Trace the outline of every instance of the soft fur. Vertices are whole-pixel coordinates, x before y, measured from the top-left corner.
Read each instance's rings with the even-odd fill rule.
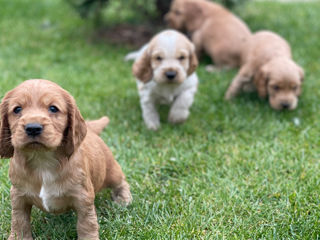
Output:
[[[301,92],[301,85],[304,78],[304,70],[292,60],[291,49],[288,43],[278,35],[269,31],[260,31],[253,35],[246,48],[245,61],[243,65],[234,79],[226,93],[225,98],[230,99],[234,97],[242,90],[252,90],[256,89],[261,98],[269,97],[269,102],[272,108],[278,110],[287,109],[292,110],[296,108],[298,103],[298,98]]]
[[[109,122],[108,118],[104,117],[99,120],[86,122],[83,119],[72,96],[56,84],[46,80],[28,80],[6,94],[0,106],[1,117],[0,136],[0,154],[2,158],[11,158],[9,174],[12,185],[11,190],[12,216],[11,233],[9,239],[32,239],[30,220],[31,209],[33,205],[44,211],[52,213],[61,213],[69,209],[74,209],[78,215],[77,227],[78,239],[99,239],[98,224],[94,203],[95,193],[106,187],[111,187],[113,191],[113,198],[116,202],[126,204],[131,202],[131,193],[120,166],[114,159],[111,152],[98,135]],[[30,124],[38,124],[44,128],[38,136],[29,136],[27,129]]]
[[[193,102],[195,94],[197,90],[198,80],[197,76],[195,72],[198,62],[193,44],[183,35],[173,30],[168,30],[162,32],[157,35],[137,53],[131,55],[138,57],[133,65],[133,73],[137,80],[137,84],[140,97],[140,101],[144,120],[147,127],[152,130],[157,130],[160,126],[160,122],[159,115],[156,108],[156,104],[160,103],[167,104],[171,104],[168,121],[172,123],[182,123],[189,117],[189,109]],[[169,78],[170,74],[174,74],[174,77]]]
[[[170,27],[179,30],[185,31],[191,35],[192,41],[195,45],[198,56],[202,50],[211,57],[217,68],[232,68],[239,67],[242,62],[242,50],[244,45],[251,34],[250,30],[244,22],[225,8],[218,4],[207,0],[173,0],[171,6],[170,11],[166,14],[165,19]]]

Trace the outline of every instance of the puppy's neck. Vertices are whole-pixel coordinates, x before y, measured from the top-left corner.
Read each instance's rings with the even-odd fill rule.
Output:
[[[50,170],[48,171],[56,170],[61,167],[62,162],[55,151],[15,151],[14,157],[20,159],[24,164],[26,168],[32,171],[37,170],[37,171]]]

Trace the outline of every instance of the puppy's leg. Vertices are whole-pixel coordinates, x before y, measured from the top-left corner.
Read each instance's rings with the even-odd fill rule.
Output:
[[[252,76],[251,71],[251,67],[247,65],[244,65],[239,71],[238,73],[232,81],[227,91],[226,90],[225,98],[226,100],[230,100],[238,95],[238,94],[242,89],[243,85],[250,82]]]
[[[28,240],[32,240],[31,227],[30,222],[30,218],[32,205],[28,204],[25,199],[19,192],[16,188],[12,187],[10,192],[11,194],[12,213],[11,226],[11,233],[9,237],[9,240],[21,239]]]
[[[94,197],[93,187],[92,190],[90,194],[86,192],[82,192],[77,198],[74,205],[75,209],[77,213],[77,228],[78,240],[98,240],[99,238],[99,227],[97,219],[97,216],[94,204]]]
[[[196,54],[198,58],[199,59],[200,59],[202,50],[203,50],[202,37],[201,38],[202,34],[200,30],[195,32],[194,32],[192,36],[192,41],[195,47]]]
[[[109,168],[107,172],[105,182],[105,186],[108,187],[112,188],[112,199],[117,203],[126,206],[130,204],[132,200],[132,196],[130,191],[130,187],[125,178],[125,176],[120,166],[117,162],[113,160],[111,164],[112,164]]]
[[[130,187],[128,183],[127,183],[125,179],[122,179],[122,181],[112,189],[112,200],[121,205],[127,206],[128,205],[132,202],[132,196],[130,191]]]
[[[196,91],[196,88],[195,88],[185,91],[178,96],[170,108],[168,120],[171,123],[181,123],[185,121],[188,118],[189,114],[189,109],[191,106],[194,100],[194,95]]]
[[[141,101],[141,105],[143,117],[145,123],[148,129],[153,130],[158,130],[160,127],[160,118],[156,108],[155,103],[151,100],[147,100],[149,101]]]

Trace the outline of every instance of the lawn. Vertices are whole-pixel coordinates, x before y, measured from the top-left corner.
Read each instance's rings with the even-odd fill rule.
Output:
[[[224,92],[236,71],[228,71],[212,74],[205,71],[206,60],[202,62],[198,70],[200,83],[190,117],[186,123],[180,126],[171,126],[166,120],[168,108],[161,108],[162,128],[157,132],[148,131],[143,123],[135,81],[131,74],[131,63],[123,63],[123,56],[133,48],[99,42],[95,43],[89,40],[93,30],[89,23],[80,19],[76,13],[62,0],[20,1],[0,1],[0,97],[27,78],[43,78],[57,82],[74,96],[83,116],[88,119],[94,119],[107,114],[111,122],[101,136],[111,149],[124,171],[131,186],[134,202],[127,208],[120,207],[110,201],[110,190],[97,194],[96,201],[101,239],[320,239],[320,168],[319,164],[320,100],[320,25],[319,16],[320,2],[301,3],[251,2],[237,9],[237,13],[246,21],[252,30],[269,29],[278,32],[291,43],[295,60],[305,69],[306,75],[298,108],[291,112],[277,112],[271,109],[266,101],[260,100],[256,94],[244,94],[231,103],[223,101]],[[57,216],[44,213],[34,208],[32,214],[32,231],[35,239],[76,239],[76,216],[72,212]],[[9,159],[0,160],[0,240],[9,237],[11,213],[8,172]]]

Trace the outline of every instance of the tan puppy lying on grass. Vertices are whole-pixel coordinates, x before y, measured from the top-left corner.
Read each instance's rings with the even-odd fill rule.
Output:
[[[28,80],[6,94],[0,106],[1,115],[0,138],[0,154],[2,158],[11,158],[9,174],[12,185],[11,190],[12,216],[11,233],[9,239],[32,239],[30,221],[31,209],[33,205],[44,211],[52,213],[61,213],[69,209],[75,210],[78,216],[77,227],[78,239],[99,239],[99,228],[94,204],[95,194],[105,187],[113,188],[112,196],[115,201],[126,205],[130,203],[132,199],[129,186],[119,165],[114,159],[111,152],[98,135],[109,122],[107,117],[86,123],[83,119],[72,96],[56,84],[46,80]]]
[[[248,91],[256,89],[261,98],[265,98],[268,96],[270,105],[273,109],[280,110],[287,109],[292,110],[296,108],[298,103],[298,97],[301,91],[301,85],[304,78],[304,70],[292,60],[291,49],[288,43],[278,35],[269,31],[261,31],[254,34],[250,40],[246,49],[244,66],[243,65],[227,90],[225,97],[228,100],[236,96],[241,90]]]
[[[198,56],[202,50],[207,53],[215,64],[217,68],[232,68],[239,67],[242,62],[242,50],[251,34],[250,30],[242,20],[220,5],[206,0],[173,0],[170,10],[166,15],[165,19],[170,27],[178,30],[187,31],[192,36],[192,41],[195,45]]]

